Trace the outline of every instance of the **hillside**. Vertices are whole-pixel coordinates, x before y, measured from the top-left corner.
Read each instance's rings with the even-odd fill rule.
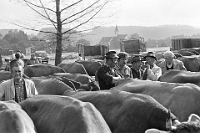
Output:
[[[163,25],[161,26],[150,27],[138,26],[118,26],[119,34],[126,34],[130,35],[136,33],[138,33],[142,38],[143,36],[146,42],[149,39],[163,39],[177,35],[184,35],[191,36],[195,34],[200,34],[200,29],[191,26],[185,25]],[[86,34],[85,34],[84,38],[91,41],[91,44],[96,44],[100,41],[102,37],[106,37],[115,36],[114,32],[115,30],[115,26],[111,27],[102,27],[94,30]]]
[[[150,27],[140,26],[118,26],[119,35],[120,34],[126,34],[130,35],[136,33],[140,35],[138,36],[144,37],[145,41],[146,41],[149,39],[153,39],[157,40],[159,39],[163,39],[174,36],[179,35],[184,35],[191,36],[195,34],[200,34],[200,28],[196,28],[188,25],[163,25],[159,26]],[[74,40],[85,39],[90,41],[91,43],[89,44],[93,45],[98,44],[102,38],[103,37],[108,37],[115,36],[114,32],[116,27],[114,26],[110,27],[102,27],[95,29],[90,32],[84,33],[82,35],[76,35],[72,37],[73,39]],[[4,36],[10,29],[0,29],[0,33]],[[46,28],[44,29],[41,30],[48,31],[55,31],[51,28]],[[40,38],[44,36],[44,33],[38,33],[38,37]],[[66,30],[68,29],[63,29]]]

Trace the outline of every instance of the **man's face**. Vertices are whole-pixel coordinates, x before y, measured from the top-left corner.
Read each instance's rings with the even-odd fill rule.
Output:
[[[150,66],[154,66],[153,65],[155,61],[155,59],[151,57],[146,57],[146,64],[149,64]]]
[[[139,70],[142,66],[142,62],[140,61],[135,61],[137,62],[133,62],[132,67],[136,69],[137,70]]]
[[[110,67],[115,67],[116,63],[117,65],[117,60],[119,59],[116,58],[111,58],[110,61]]]
[[[125,66],[123,65],[127,64],[128,58],[120,58],[118,62],[119,66]]]
[[[12,75],[14,79],[19,79],[17,80],[21,79],[24,73],[24,70],[22,66],[14,66],[11,70]]]
[[[171,64],[173,60],[173,57],[165,57],[165,60],[167,64]]]

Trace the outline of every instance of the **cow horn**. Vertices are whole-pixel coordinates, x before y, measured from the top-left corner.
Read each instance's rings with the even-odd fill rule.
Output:
[[[171,112],[169,108],[168,113],[169,118],[166,120],[166,129],[167,129],[171,131],[178,129],[177,128],[177,127],[172,125]]]

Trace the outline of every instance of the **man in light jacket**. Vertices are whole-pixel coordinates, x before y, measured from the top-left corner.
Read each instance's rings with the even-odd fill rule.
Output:
[[[163,55],[165,59],[165,60],[160,63],[159,66],[160,66],[162,70],[162,74],[163,74],[167,71],[172,69],[179,70],[187,70],[184,65],[183,62],[177,59],[175,59],[175,57],[174,53],[170,51],[166,51]]]
[[[28,79],[24,79],[23,77],[24,71],[22,64],[16,59],[15,59],[10,62],[11,71],[11,75],[12,73],[13,78],[2,82],[0,85],[0,100],[6,101],[11,100],[13,100],[19,103],[23,101],[27,98],[31,97],[38,94],[37,90],[36,90],[34,82]]]

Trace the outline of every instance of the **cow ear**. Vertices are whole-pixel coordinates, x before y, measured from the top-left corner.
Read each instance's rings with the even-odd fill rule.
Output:
[[[195,114],[191,114],[188,119],[188,122],[194,122],[199,125],[200,125],[200,117],[199,116]]]

